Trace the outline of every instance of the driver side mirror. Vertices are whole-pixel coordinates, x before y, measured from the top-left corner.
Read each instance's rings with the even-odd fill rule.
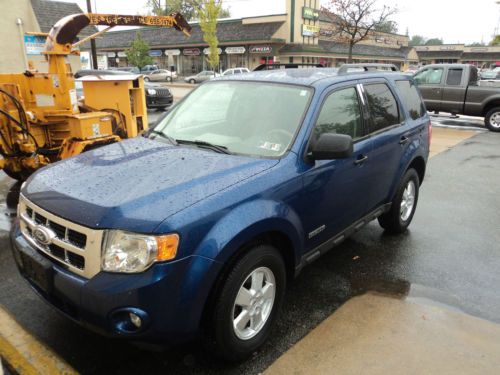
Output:
[[[351,136],[341,134],[323,133],[312,147],[310,154],[312,160],[320,160],[343,159],[350,157],[353,153],[353,140]]]

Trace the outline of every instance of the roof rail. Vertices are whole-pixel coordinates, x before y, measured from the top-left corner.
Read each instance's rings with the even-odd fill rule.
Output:
[[[389,64],[367,63],[360,63],[358,64],[343,64],[339,69],[337,74],[342,75],[340,74],[345,74],[349,73],[349,70],[357,70],[362,69],[366,72],[370,71],[385,70],[390,70],[395,72],[400,70],[393,64]]]
[[[325,66],[321,64],[303,63],[274,63],[272,64],[262,64],[257,66],[253,71],[271,70],[284,69],[289,69],[302,67],[317,68],[322,68]]]

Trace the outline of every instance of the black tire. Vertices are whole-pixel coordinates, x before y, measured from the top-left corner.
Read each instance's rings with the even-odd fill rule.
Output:
[[[192,79],[188,82],[191,84],[196,84],[196,81],[193,79]]]
[[[210,316],[207,322],[207,328],[206,343],[210,351],[216,356],[224,360],[233,362],[240,361],[248,357],[253,353],[267,340],[282,303],[286,287],[286,271],[284,261],[278,250],[272,246],[263,244],[251,248],[239,259],[235,263],[220,285],[219,291],[216,296]],[[236,298],[243,284],[252,273],[263,266],[272,271],[275,283],[274,303],[264,324],[253,337],[246,339],[239,338],[233,325],[233,319],[240,314],[235,308]]]
[[[8,167],[7,166],[3,168],[3,171],[11,178],[20,181],[24,181],[30,176],[32,172],[26,170],[18,171],[13,171]]]
[[[168,82],[172,82],[172,77],[167,77],[166,80]]]
[[[146,77],[144,77],[144,81],[147,82],[151,81],[150,80],[150,78]]]
[[[485,125],[490,131],[496,132],[500,132],[500,121],[499,123],[500,117],[500,107],[495,107],[488,111],[484,119]],[[491,121],[495,118],[497,118],[497,121]]]
[[[409,169],[405,174],[400,184],[392,202],[391,208],[389,211],[378,217],[378,221],[381,227],[385,229],[389,233],[398,234],[406,231],[412,220],[416,209],[418,200],[420,183],[418,173],[413,169]],[[404,218],[401,211],[401,206],[403,199],[403,195],[411,180],[415,189],[414,196],[414,202],[408,217]]]

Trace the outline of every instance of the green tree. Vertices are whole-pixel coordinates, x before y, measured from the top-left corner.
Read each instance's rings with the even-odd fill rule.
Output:
[[[129,65],[136,66],[140,69],[146,65],[154,63],[151,56],[149,56],[149,51],[150,47],[149,44],[142,39],[140,33],[137,33],[135,40],[131,43],[130,47],[125,51]]]
[[[211,67],[215,70],[219,67],[219,63],[218,40],[217,35],[217,20],[222,9],[222,0],[200,0],[197,9],[197,15],[199,19],[200,27],[203,33],[203,38],[209,47],[209,52],[207,60]]]
[[[443,44],[443,40],[439,38],[430,38],[432,39],[428,39],[425,43],[425,45],[441,45]]]
[[[478,47],[485,46],[484,42],[476,42],[472,43],[466,46],[473,47]]]
[[[348,63],[352,62],[352,57],[354,45],[370,37],[377,27],[380,27],[389,21],[388,18],[396,13],[396,9],[385,5],[378,9],[377,0],[328,0],[326,5],[323,10],[333,26],[332,30],[337,40],[348,45]]]
[[[426,40],[423,36],[417,35],[413,35],[409,42],[409,46],[425,45]]]
[[[490,43],[491,46],[496,46],[500,45],[500,35],[496,35],[492,41]]]
[[[374,30],[380,32],[396,34],[398,31],[398,24],[394,21],[388,20],[374,27]]]
[[[203,8],[205,2],[207,1],[201,0],[147,0],[147,7],[152,14],[159,15],[168,15],[172,13],[180,13],[184,16],[187,21],[191,21],[199,18],[198,11],[199,8]],[[230,12],[229,8],[222,8],[219,14],[219,18],[225,18],[230,17]]]

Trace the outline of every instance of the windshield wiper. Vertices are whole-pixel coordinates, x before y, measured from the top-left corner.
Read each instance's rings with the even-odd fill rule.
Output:
[[[217,145],[205,141],[197,140],[184,140],[178,139],[177,142],[178,144],[182,144],[195,145],[201,148],[205,148],[210,149],[217,152],[225,154],[231,154],[231,153],[225,146]]]
[[[177,146],[178,144],[177,140],[172,137],[165,134],[165,133],[154,130],[153,129],[150,133],[162,138],[166,139],[172,144]]]

